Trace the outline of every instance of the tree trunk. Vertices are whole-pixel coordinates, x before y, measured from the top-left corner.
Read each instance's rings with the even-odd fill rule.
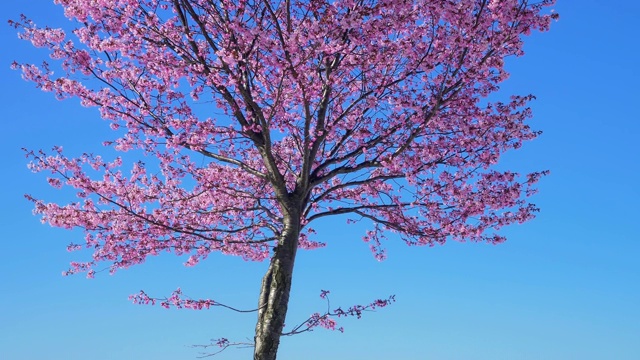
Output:
[[[256,324],[255,337],[254,360],[275,360],[286,316],[292,280],[292,275],[300,231],[300,216],[295,212],[285,218],[284,230],[275,250],[268,269],[262,281],[259,303],[258,319]]]

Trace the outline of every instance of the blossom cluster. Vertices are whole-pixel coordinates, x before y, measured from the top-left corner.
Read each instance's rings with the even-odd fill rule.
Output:
[[[395,302],[395,294],[385,299],[377,299],[370,303],[365,305],[358,304],[347,308],[346,310],[339,307],[335,309],[331,310],[329,308],[322,314],[318,312],[314,313],[304,322],[293,328],[288,332],[282,335],[293,335],[313,330],[318,327],[334,331],[344,332],[344,327],[338,326],[337,321],[333,318],[354,317],[360,319],[365,311],[373,311],[379,308],[383,308]],[[327,306],[330,307],[329,295],[330,291],[326,290],[321,290],[320,297],[327,302]]]
[[[158,302],[162,307],[168,309],[172,307],[179,308],[198,310],[208,309],[213,306],[218,306],[215,301],[208,299],[201,299],[195,300],[183,297],[182,290],[179,288],[172,292],[171,297],[162,299],[149,297],[144,291],[141,291],[137,294],[133,294],[128,298],[136,304],[154,305]]]

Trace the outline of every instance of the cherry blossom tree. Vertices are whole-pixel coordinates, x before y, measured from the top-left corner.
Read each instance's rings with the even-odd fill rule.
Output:
[[[118,151],[136,150],[155,161],[128,163],[119,157],[109,160],[90,153],[68,158],[58,146],[52,153],[28,151],[33,171],[51,173],[50,185],[75,189],[78,199],[63,206],[28,196],[43,221],[57,227],[85,229],[85,244],[70,244],[70,250],[91,249],[93,261],[72,263],[68,274],[82,272],[93,278],[97,266],[106,263],[111,272],[145,262],[146,257],[166,252],[189,256],[186,265],[192,267],[215,251],[253,261],[270,261],[259,292],[253,359],[275,359],[281,336],[321,326],[336,329],[334,318],[389,304],[392,299],[378,300],[369,305],[314,314],[306,323],[287,332],[283,330],[297,250],[323,247],[311,225],[316,220],[337,214],[349,222],[366,221],[372,226],[363,236],[377,259],[385,259],[383,243],[389,233],[410,245],[444,244],[448,239],[499,243],[506,240],[495,231],[503,226],[532,219],[537,208],[526,200],[544,171],[525,175],[493,169],[502,154],[539,135],[524,122],[532,115],[527,104],[534,96],[511,96],[507,102],[493,101],[500,82],[506,79],[505,58],[523,55],[523,37],[534,31],[545,31],[556,15],[546,9],[554,0],[312,0],[55,0],[73,23],[73,31],[37,26],[26,17],[11,22],[32,45],[48,49],[55,64],[13,63],[29,81],[60,99],[78,98],[83,106],[97,107],[102,118],[109,121],[117,139],[104,143]],[[207,308],[219,304],[209,299],[184,299],[179,289],[168,298],[158,301],[165,307]],[[142,292],[132,297],[136,302],[153,303],[157,301]],[[217,344],[224,348],[231,343],[222,338]]]

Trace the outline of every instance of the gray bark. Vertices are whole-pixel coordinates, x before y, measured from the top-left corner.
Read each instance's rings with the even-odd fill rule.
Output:
[[[263,278],[260,293],[258,317],[255,334],[254,360],[275,360],[287,312],[294,265],[301,225],[299,212],[289,208],[289,212],[284,218],[284,230],[272,257],[269,268]]]

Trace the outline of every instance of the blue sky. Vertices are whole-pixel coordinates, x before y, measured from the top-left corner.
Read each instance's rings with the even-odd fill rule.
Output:
[[[334,220],[319,226],[319,239],[329,242],[329,248],[299,254],[288,321],[291,325],[326,306],[318,297],[319,289],[330,289],[332,305],[347,306],[395,294],[398,302],[385,309],[367,314],[360,320],[344,319],[345,334],[320,330],[282,340],[279,359],[514,359],[640,359],[640,210],[640,116],[636,106],[640,104],[637,18],[640,4],[632,0],[606,3],[594,0],[562,1],[554,7],[562,16],[549,33],[528,38],[525,56],[508,62],[512,77],[502,88],[502,95],[534,93],[539,99],[533,103],[535,117],[531,124],[545,132],[539,139],[504,157],[500,166],[525,172],[550,168],[552,174],[542,180],[535,201],[543,210],[535,221],[502,230],[509,240],[500,246],[452,243],[432,248],[409,248],[400,243],[388,242],[388,260],[378,263],[361,240],[361,230]],[[0,358],[9,360],[138,359],[191,359],[200,351],[189,347],[221,336],[240,341],[253,336],[255,314],[243,315],[219,309],[201,312],[132,305],[127,296],[142,289],[155,296],[169,295],[178,285],[191,297],[209,297],[240,308],[255,308],[260,279],[266,264],[247,263],[236,257],[214,256],[193,269],[182,266],[185,259],[166,254],[128,270],[87,280],[83,276],[61,277],[69,261],[78,259],[79,253],[66,253],[66,244],[81,239],[82,233],[50,228],[31,215],[32,205],[22,197],[26,193],[63,202],[66,197],[50,189],[42,176],[29,173],[21,147],[46,149],[62,144],[69,153],[101,150],[100,142],[109,137],[107,123],[99,120],[96,110],[81,108],[76,100],[57,102],[51,94],[41,93],[8,67],[13,60],[34,61],[47,56],[16,37],[14,30],[6,26],[0,27],[0,67],[3,137],[0,147],[4,159],[0,181],[0,286]],[[19,0],[6,0],[2,11],[6,18],[17,18],[22,11],[41,24],[61,24],[61,9],[43,0],[36,7]],[[249,349],[229,350],[217,356],[217,360],[250,358]]]

